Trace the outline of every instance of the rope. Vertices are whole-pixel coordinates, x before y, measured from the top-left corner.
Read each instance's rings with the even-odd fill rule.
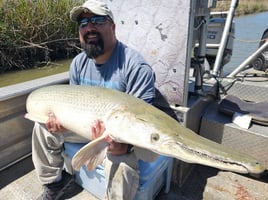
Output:
[[[249,43],[258,43],[263,42],[266,40],[264,39],[252,40],[248,40],[240,38],[237,37],[232,34],[230,34],[230,38],[231,37],[236,40],[240,42]]]

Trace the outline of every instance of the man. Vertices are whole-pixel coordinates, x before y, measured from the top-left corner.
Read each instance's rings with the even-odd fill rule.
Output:
[[[71,20],[77,22],[79,26],[79,36],[82,47],[84,51],[77,55],[71,63],[70,72],[70,84],[87,85],[91,85],[105,87],[128,93],[149,103],[153,103],[155,89],[154,86],[154,77],[152,69],[141,56],[141,55],[134,50],[128,47],[116,39],[114,19],[111,11],[105,3],[95,0],[88,0],[81,6],[73,8],[70,13]],[[72,180],[68,174],[62,170],[63,164],[63,159],[61,155],[64,141],[71,141],[69,136],[73,136],[71,142],[89,142],[89,141],[65,130],[59,123],[52,112],[48,121],[45,125],[36,123],[33,132],[33,161],[40,180],[44,187],[44,192],[39,199],[64,199],[64,194],[68,188]],[[107,184],[106,199],[133,199],[137,189],[139,180],[137,156],[131,149],[131,145],[113,142],[108,136],[106,141],[110,144],[105,163],[105,171]],[[105,125],[96,119],[96,123],[92,125],[93,139],[98,137],[105,131]]]

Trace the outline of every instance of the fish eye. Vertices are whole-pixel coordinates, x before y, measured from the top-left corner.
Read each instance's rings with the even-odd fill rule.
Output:
[[[155,133],[151,135],[151,141],[157,142],[158,141],[160,137],[159,138],[159,134]]]

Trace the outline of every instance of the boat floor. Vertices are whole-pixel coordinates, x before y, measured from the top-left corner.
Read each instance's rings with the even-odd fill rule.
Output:
[[[177,183],[172,182],[169,194],[165,194],[162,190],[154,200],[201,200],[199,199],[209,200],[218,199],[216,200],[243,199],[254,199],[259,200],[268,199],[268,173],[260,179],[256,179],[246,175],[242,175],[225,171],[221,171],[217,169],[200,165],[194,165],[194,168],[182,187],[179,187]],[[0,199],[15,200],[35,200],[42,192],[42,188],[32,164],[31,157],[29,157],[16,164],[0,172]],[[79,189],[76,195],[69,198],[69,199],[76,200],[86,199],[91,200],[98,200],[97,198],[85,190]]]
[[[39,181],[31,160],[31,157],[29,157],[16,164],[0,172],[0,199],[13,200],[33,200],[38,198],[42,192],[42,187]],[[87,191],[80,188],[81,187],[73,186],[77,188],[75,188],[76,194],[68,199],[77,200],[85,199],[92,200],[99,200]],[[160,192],[160,193],[156,199],[159,200],[172,200],[178,199],[178,194],[175,194],[174,189],[173,191],[171,187],[170,193],[166,194],[164,192]]]

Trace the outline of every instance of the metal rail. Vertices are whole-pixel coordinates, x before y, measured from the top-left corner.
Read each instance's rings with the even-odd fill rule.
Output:
[[[221,71],[222,65],[222,60],[224,52],[225,49],[227,44],[229,32],[231,27],[235,11],[236,8],[238,4],[238,0],[232,0],[231,4],[227,17],[223,33],[221,41],[219,51],[218,49],[218,53],[216,57],[215,64],[212,73],[213,78],[218,76],[220,71]]]
[[[228,78],[233,78],[239,73],[251,62],[261,53],[268,47],[268,42],[265,43],[259,48],[250,56],[242,63],[231,73],[226,77]]]

